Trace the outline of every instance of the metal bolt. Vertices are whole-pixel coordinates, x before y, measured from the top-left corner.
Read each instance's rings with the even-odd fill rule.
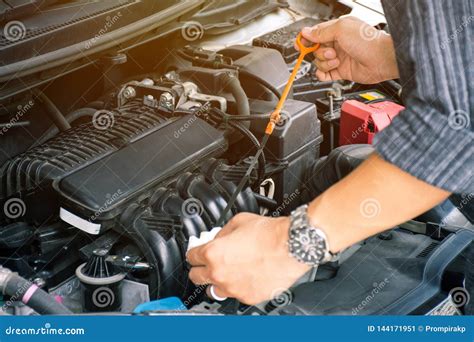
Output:
[[[169,92],[165,92],[160,95],[159,106],[160,104],[160,106],[170,110],[174,110],[174,97]]]
[[[144,79],[139,83],[146,86],[152,86],[154,85],[154,81],[153,80],[149,78],[146,78]]]
[[[39,287],[39,288],[43,288],[46,284],[46,281],[42,278],[38,278],[40,277],[33,279],[33,283]]]
[[[123,93],[124,98],[128,100],[129,99],[134,98],[136,95],[136,91],[133,87],[129,86],[127,87],[126,87]]]

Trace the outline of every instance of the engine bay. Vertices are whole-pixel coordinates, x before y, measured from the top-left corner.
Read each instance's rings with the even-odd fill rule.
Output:
[[[450,289],[462,284],[463,253],[472,238],[470,230],[457,229],[432,221],[409,222],[347,249],[338,261],[321,267],[290,290],[261,305],[247,306],[230,299],[221,303],[210,301],[203,286],[194,286],[187,277],[186,249],[190,238],[211,231],[224,213],[224,223],[241,211],[276,217],[285,215],[323,191],[335,181],[333,157],[345,145],[345,153],[359,144],[370,144],[371,138],[383,125],[375,117],[360,126],[360,116],[346,114],[385,110],[391,119],[402,108],[399,85],[395,81],[369,86],[346,82],[320,82],[314,77],[315,68],[310,59],[305,62],[284,108],[282,117],[258,161],[253,159],[269,117],[294,65],[296,54],[291,38],[301,27],[319,23],[321,19],[303,18],[272,32],[255,37],[250,44],[231,45],[214,52],[189,41],[169,47],[161,40],[167,47],[156,52],[148,51],[130,77],[123,70],[133,59],[123,65],[121,54],[106,57],[99,81],[89,75],[77,81],[79,88],[92,83],[104,91],[92,101],[78,107],[80,96],[71,98],[66,108],[76,107],[65,116],[72,127],[64,130],[38,123],[42,133],[35,144],[17,144],[21,137],[12,137],[4,144],[21,146],[4,160],[0,170],[0,203],[6,214],[0,218],[0,263],[45,290],[74,313],[124,313],[159,314],[165,310],[156,300],[178,298],[180,304],[169,309],[172,313],[283,315],[427,314],[443,307]],[[16,298],[7,298],[1,311],[8,314],[28,315],[36,312]],[[10,105],[33,103],[24,118],[48,102],[32,90],[30,95],[15,98]],[[256,167],[228,214],[223,211],[252,162]],[[56,81],[55,87],[69,93],[73,75]]]

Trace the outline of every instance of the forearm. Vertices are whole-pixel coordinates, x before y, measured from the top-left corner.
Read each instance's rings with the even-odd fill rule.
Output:
[[[332,252],[337,252],[359,241],[411,219],[435,206],[447,198],[450,193],[419,180],[374,154],[350,174],[329,189],[310,203],[308,211],[312,224],[322,228],[327,235]]]

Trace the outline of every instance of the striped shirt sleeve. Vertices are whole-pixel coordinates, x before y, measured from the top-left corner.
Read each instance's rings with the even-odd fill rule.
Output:
[[[406,109],[401,112],[386,129],[376,135],[374,142],[374,147],[381,157],[425,182],[455,193],[474,193],[474,135],[473,131],[474,93],[474,20],[473,1],[467,0],[452,1],[436,0],[392,0],[383,2],[385,12],[396,50],[401,83],[403,87],[403,99]]]

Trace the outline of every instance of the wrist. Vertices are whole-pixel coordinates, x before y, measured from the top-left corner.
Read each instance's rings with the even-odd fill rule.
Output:
[[[300,262],[294,257],[291,254],[289,250],[289,232],[291,224],[290,217],[280,217],[277,225],[276,226],[276,230],[278,245],[278,253],[279,257],[293,265],[293,270],[299,275],[303,274],[312,268],[310,266],[304,263]]]
[[[380,73],[383,75],[384,80],[388,80],[395,79],[399,78],[399,73],[393,41],[391,35],[386,33],[382,31],[379,37],[380,45],[379,43],[380,51],[380,55],[385,57],[383,58],[384,62],[381,65]]]
[[[324,232],[326,236],[330,252],[334,254],[339,252],[345,248],[346,246],[343,245],[342,241],[336,231],[336,227],[333,223],[335,220],[330,219],[327,214],[331,212],[328,208],[324,209],[324,194],[318,197],[309,204],[307,213],[309,222],[313,226],[318,228]]]

